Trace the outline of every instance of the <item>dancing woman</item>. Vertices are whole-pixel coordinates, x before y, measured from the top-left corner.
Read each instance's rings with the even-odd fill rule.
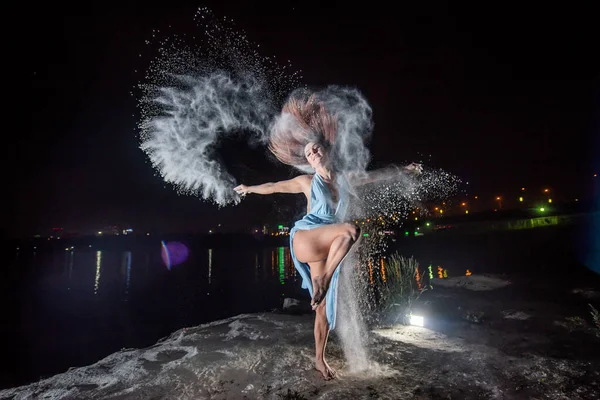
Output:
[[[348,206],[351,187],[380,179],[387,172],[382,170],[360,175],[338,170],[330,152],[337,135],[337,119],[329,114],[316,95],[303,98],[291,97],[284,106],[280,121],[275,125],[270,140],[269,148],[279,161],[303,170],[309,166],[315,173],[301,175],[289,180],[252,186],[240,185],[233,189],[242,196],[247,194],[302,193],[307,197],[307,214],[294,225],[290,232],[290,250],[295,267],[303,279],[302,287],[308,289],[312,298],[311,305],[316,312],[314,331],[316,350],[315,367],[327,381],[335,376],[335,371],[326,363],[324,354],[329,332],[335,328],[338,267],[359,238],[360,231],[355,225],[342,222]],[[422,168],[418,163],[403,168],[407,172],[419,173]]]

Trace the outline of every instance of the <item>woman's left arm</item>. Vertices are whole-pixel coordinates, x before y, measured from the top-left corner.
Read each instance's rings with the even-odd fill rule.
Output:
[[[370,183],[394,179],[400,173],[416,175],[420,174],[422,171],[422,164],[412,163],[406,166],[400,167],[395,166],[382,168],[377,170],[354,173],[349,173],[345,176],[351,186],[359,186]]]

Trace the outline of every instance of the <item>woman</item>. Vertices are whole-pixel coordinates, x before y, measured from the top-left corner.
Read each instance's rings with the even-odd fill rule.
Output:
[[[329,331],[335,328],[337,279],[339,272],[339,266],[359,237],[360,231],[355,225],[342,222],[348,205],[350,187],[379,179],[386,174],[381,170],[376,173],[362,174],[360,178],[344,171],[335,170],[335,161],[328,150],[334,145],[337,133],[337,122],[314,94],[306,99],[292,98],[283,106],[282,117],[273,130],[269,148],[278,159],[284,163],[303,169],[309,166],[315,173],[301,175],[289,180],[252,186],[240,185],[233,189],[242,196],[252,193],[265,195],[275,193],[303,193],[307,199],[307,215],[297,222],[290,232],[290,250],[295,267],[303,278],[302,287],[308,289],[312,299],[311,304],[316,313],[314,331],[316,350],[315,367],[327,381],[335,376],[335,371],[326,363],[324,355]],[[406,171],[419,172],[421,167],[417,163],[405,167]]]

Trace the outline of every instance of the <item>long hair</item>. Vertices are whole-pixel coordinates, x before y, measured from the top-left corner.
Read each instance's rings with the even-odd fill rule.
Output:
[[[327,111],[322,101],[317,98],[316,94],[294,93],[288,100],[283,107],[281,114],[276,120],[272,129],[269,141],[269,149],[280,162],[305,170],[310,168],[304,153],[305,146],[312,141],[324,146],[326,150],[330,150],[335,142],[337,131],[337,119]]]

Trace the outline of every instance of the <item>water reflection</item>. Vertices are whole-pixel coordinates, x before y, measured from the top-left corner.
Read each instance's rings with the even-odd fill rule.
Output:
[[[132,255],[131,251],[126,251],[123,253],[122,262],[122,271],[125,275],[125,302],[126,300],[127,302],[129,293],[130,285],[131,267]]]
[[[258,257],[258,253],[256,253],[255,256],[255,281],[258,281],[258,272],[259,264]]]
[[[97,251],[96,254],[96,272],[95,276],[94,293],[96,295],[98,294],[99,284],[101,273],[102,252],[103,251]]]
[[[37,258],[33,259],[31,249],[20,249],[20,263],[16,269],[34,273],[14,275],[17,284],[28,285],[32,290],[23,294],[25,305],[22,313],[14,313],[16,317],[5,324],[15,327],[8,343],[30,349],[30,353],[49,361],[49,365],[44,367],[44,372],[58,373],[67,369],[63,364],[86,365],[124,347],[145,347],[178,329],[246,313],[261,312],[282,306],[282,296],[297,296],[300,287],[288,247],[269,247],[211,248],[190,245],[190,259],[176,268],[165,268],[160,241],[141,245],[100,243],[91,247],[86,243],[75,247],[62,245],[53,251],[38,251]],[[49,319],[54,320],[50,329],[36,329],[40,326],[46,326]],[[19,337],[18,332],[27,332],[27,336]],[[217,294],[219,301],[210,301]]]
[[[208,249],[208,281],[209,285],[211,283],[212,269],[212,263],[213,253],[213,249]]]
[[[299,277],[293,263],[289,246],[267,247],[247,251],[233,252],[222,251],[218,248],[210,248],[198,249],[202,255],[198,258],[190,258],[189,266],[179,268],[177,274],[172,270],[167,270],[154,250],[150,249],[128,250],[88,249],[86,245],[84,250],[77,249],[77,258],[74,248],[69,247],[55,259],[63,276],[62,283],[66,289],[72,289],[83,281],[89,282],[94,274],[93,294],[89,287],[85,291],[91,297],[100,296],[100,281],[102,281],[102,295],[107,301],[132,302],[132,280],[136,279],[136,284],[142,292],[151,287],[168,285],[177,280],[182,279],[196,288],[201,296],[213,295],[215,291],[238,287],[234,280],[239,278],[245,285],[251,284],[278,290],[280,297],[282,292],[291,294],[290,290],[296,292]],[[392,284],[397,278],[398,271],[388,258],[378,256],[364,259],[351,267],[361,271],[361,279],[369,286]],[[414,278],[417,282],[434,278],[448,278],[451,272],[435,264],[430,264],[417,271]],[[213,271],[213,267],[217,268],[219,262],[223,266]],[[223,279],[219,279],[218,273],[224,274]],[[115,291],[122,295],[111,296]],[[91,265],[95,257],[95,269]],[[471,271],[467,269],[466,276],[470,275]],[[191,284],[196,281],[197,287]]]
[[[291,252],[288,246],[286,253],[286,265],[290,275],[295,277],[296,275],[296,270],[291,257]]]
[[[403,278],[402,274],[404,270],[403,266],[398,264],[398,261],[394,263],[384,257],[374,258],[370,258],[360,261],[357,267],[365,272],[363,276],[366,282],[371,286],[375,287],[382,284],[387,285],[389,284],[394,285],[399,279],[402,280]],[[417,287],[420,291],[426,286],[425,282],[429,282],[434,279],[434,270],[430,263],[426,269],[417,264],[415,269],[413,278],[416,282]],[[437,269],[437,278],[442,279],[448,278],[448,270],[438,266]],[[467,276],[471,272],[467,270]]]
[[[284,247],[279,247],[278,250],[278,257],[279,275],[279,279],[281,284],[284,284],[286,276],[285,275],[285,254]]]
[[[278,275],[280,284],[284,284],[286,279],[296,276],[296,271],[292,261],[291,255],[289,247],[282,247],[284,246],[275,248],[271,252],[271,270],[272,276]]]
[[[74,251],[72,250],[68,252],[65,252],[65,267],[64,267],[68,272],[68,279],[71,280],[74,260]]]
[[[276,262],[275,261],[275,251],[272,251],[271,254],[271,260],[272,270],[272,274],[274,274]]]
[[[418,266],[417,267],[415,271],[415,277],[419,291],[423,289],[421,275]]]

